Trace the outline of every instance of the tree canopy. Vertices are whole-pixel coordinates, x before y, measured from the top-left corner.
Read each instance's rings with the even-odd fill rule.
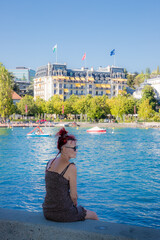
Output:
[[[14,107],[12,99],[12,83],[10,74],[6,68],[0,63],[0,113],[1,117],[6,117],[8,115],[12,114]]]

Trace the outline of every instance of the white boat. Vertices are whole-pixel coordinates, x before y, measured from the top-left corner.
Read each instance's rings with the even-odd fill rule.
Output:
[[[88,133],[106,133],[106,129],[102,128],[100,128],[96,126],[97,127],[94,127],[90,129],[87,130]]]
[[[56,127],[69,127],[69,124],[67,123],[60,123],[56,124]]]
[[[27,134],[27,137],[49,137],[53,135],[49,134],[38,134],[32,133],[34,134]]]
[[[50,134],[45,134],[38,125],[37,127],[27,134],[27,137],[48,137],[53,135]],[[36,128],[37,130],[35,133]]]

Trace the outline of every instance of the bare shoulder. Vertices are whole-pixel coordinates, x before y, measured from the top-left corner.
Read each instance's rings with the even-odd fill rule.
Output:
[[[68,169],[68,173],[70,176],[77,175],[77,169],[75,164],[70,164],[69,168]]]
[[[71,165],[70,163],[69,169],[70,171],[77,172],[77,168],[75,164],[73,162]]]

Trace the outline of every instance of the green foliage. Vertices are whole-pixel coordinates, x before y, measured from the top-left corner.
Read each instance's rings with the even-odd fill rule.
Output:
[[[12,99],[12,84],[11,77],[9,73],[5,67],[0,63],[0,113],[1,117],[6,117],[8,115],[12,114],[14,110],[14,107]]]
[[[136,76],[134,82],[135,80],[135,85],[138,86],[142,83],[143,83],[145,79],[145,75],[146,74],[143,73],[139,74]]]
[[[153,111],[152,107],[149,103],[149,99],[147,99],[143,101],[139,106],[138,115],[141,120],[145,120],[150,119],[154,116],[155,112]]]
[[[96,96],[92,98],[89,101],[89,106],[87,110],[87,115],[90,119],[94,120],[95,119],[100,119],[102,117],[106,117],[110,112],[108,104],[106,102],[107,97],[106,96],[98,97],[100,96]]]
[[[127,77],[127,85],[130,87],[134,87],[134,79],[135,79],[134,75],[128,74]]]
[[[123,118],[123,115],[126,114],[133,114],[134,112],[134,106],[136,103],[136,102],[133,97],[130,97],[119,95],[118,96],[110,99],[108,99],[109,106],[110,108],[111,114],[117,118],[119,117],[122,121]]]
[[[38,108],[35,103],[33,97],[29,95],[24,95],[26,96],[22,98],[18,104],[17,102],[17,108],[22,115],[25,115],[26,114],[25,109],[26,104],[27,106],[28,111],[27,115],[31,115],[31,116],[35,115],[38,111]]]
[[[135,86],[135,78],[137,77],[138,73],[136,72],[133,74],[127,74],[127,84],[129,87],[134,88]]]
[[[73,94],[74,95],[71,95],[69,99],[67,99],[64,103],[64,114],[77,114],[79,113],[78,109],[78,105],[79,97]]]
[[[37,113],[40,114],[45,113],[46,109],[45,107],[46,103],[45,100],[39,97],[37,97],[35,101],[35,103],[37,107]]]
[[[151,108],[155,110],[156,104],[157,100],[156,102],[155,95],[155,93],[153,89],[154,88],[149,85],[146,85],[142,91],[142,98],[141,100],[142,102],[147,99],[149,100],[149,104],[153,107]]]
[[[63,102],[60,97],[59,95],[54,95],[50,100],[46,102],[46,113],[53,114],[62,114],[62,108]]]
[[[149,75],[151,74],[150,68],[146,68],[146,74]]]
[[[155,112],[155,114],[152,118],[153,121],[156,122],[160,122],[160,114]]]

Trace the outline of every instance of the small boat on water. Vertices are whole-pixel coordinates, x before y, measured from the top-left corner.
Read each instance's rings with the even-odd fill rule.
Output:
[[[97,127],[94,127],[90,129],[87,130],[88,133],[106,133],[106,129],[102,128],[100,128],[96,126]]]
[[[27,134],[27,137],[50,137],[52,135],[50,134],[38,134],[32,133],[34,134]]]
[[[38,125],[37,127],[27,134],[27,137],[48,137],[53,135],[50,134],[45,134]],[[37,130],[35,133],[36,128]]]

